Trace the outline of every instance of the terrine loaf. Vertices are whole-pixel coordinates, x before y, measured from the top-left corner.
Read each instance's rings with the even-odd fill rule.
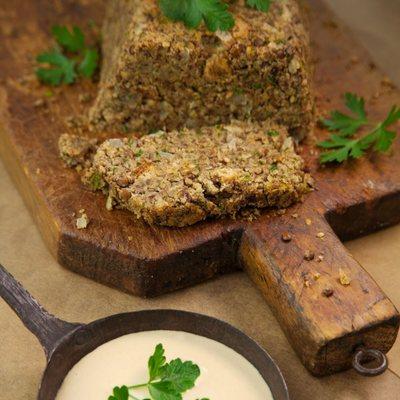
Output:
[[[109,209],[115,206],[127,209],[150,224],[173,226],[191,225],[208,217],[236,216],[240,210],[269,207],[278,208],[286,207],[301,199],[303,194],[311,189],[311,178],[303,169],[303,159],[295,153],[293,140],[283,128],[271,123],[253,124],[242,122],[235,122],[230,125],[213,127],[206,127],[196,130],[184,129],[167,133],[162,131],[136,139],[128,138],[117,138],[105,140],[94,153],[91,168],[84,170],[83,179],[95,189],[101,189],[109,195],[106,204]],[[61,137],[60,142],[60,151],[65,160],[70,158],[67,153],[71,151],[70,147],[63,144],[76,141]]]
[[[233,119],[260,121],[272,119],[288,128],[290,134],[300,139],[309,131],[313,118],[313,101],[310,88],[310,68],[308,36],[302,20],[300,8],[296,0],[274,1],[269,12],[265,13],[246,7],[243,0],[233,2],[230,9],[234,15],[236,23],[232,31],[211,33],[203,26],[196,30],[186,28],[182,23],[169,21],[161,13],[157,0],[110,0],[103,32],[103,48],[104,60],[98,97],[90,113],[91,124],[98,130],[106,130],[119,133],[124,132],[149,133],[161,129],[171,130],[184,127],[195,128],[229,122]]]

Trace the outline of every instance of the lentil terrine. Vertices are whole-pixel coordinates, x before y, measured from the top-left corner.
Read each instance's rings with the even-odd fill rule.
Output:
[[[93,157],[92,165],[84,174],[85,181],[108,193],[107,208],[115,206],[127,209],[150,224],[173,226],[191,225],[208,217],[236,216],[240,210],[252,208],[258,209],[268,207],[279,208],[286,207],[301,199],[303,194],[309,191],[311,186],[311,178],[303,169],[303,159],[295,153],[293,141],[285,129],[272,123],[252,124],[241,122],[235,122],[229,125],[213,127],[205,127],[195,130],[184,129],[167,133],[162,131],[136,139],[128,138],[115,138],[104,141],[98,148]]]
[[[197,30],[190,30],[182,24],[169,21],[161,13],[156,0],[110,0],[103,30],[103,65],[99,93],[90,115],[91,125],[98,130],[106,130],[118,133],[125,132],[149,133],[161,129],[171,130],[183,127],[195,128],[229,122],[233,119],[261,121],[271,118],[288,128],[290,134],[300,139],[309,131],[313,118],[313,103],[310,86],[310,62],[308,37],[303,21],[300,8],[296,0],[274,1],[268,13],[264,13],[245,6],[244,0],[232,2],[231,9],[237,23],[230,32],[209,32],[203,25]]]

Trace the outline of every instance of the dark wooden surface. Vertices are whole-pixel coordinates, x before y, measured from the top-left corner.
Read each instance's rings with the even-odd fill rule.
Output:
[[[69,88],[57,89],[44,107],[35,107],[35,102],[43,97],[47,89],[39,86],[32,75],[33,56],[47,47],[49,27],[56,22],[73,22],[83,26],[91,19],[101,21],[102,10],[95,1],[57,1],[52,8],[44,0],[27,3],[21,0],[17,4],[1,6],[0,17],[2,36],[0,43],[0,78],[2,85],[0,92],[0,153],[35,219],[47,244],[61,264],[83,275],[138,295],[152,296],[183,287],[243,267],[260,287],[302,360],[314,374],[325,374],[349,367],[354,347],[361,344],[387,351],[391,346],[397,333],[399,321],[397,311],[371,278],[342,246],[339,239],[349,239],[398,222],[400,218],[400,145],[398,139],[393,153],[388,156],[375,156],[338,167],[318,169],[311,143],[304,145],[302,151],[316,180],[317,190],[283,216],[264,213],[257,221],[250,224],[240,221],[209,221],[187,228],[175,229],[148,227],[125,211],[106,212],[104,196],[86,191],[75,173],[62,167],[57,155],[57,137],[67,129],[65,118],[72,114],[83,114],[89,106],[78,101],[78,94],[84,92],[95,93],[95,85],[86,82]],[[310,2],[312,39],[316,66],[315,86],[318,108],[322,112],[342,105],[341,95],[346,91],[353,91],[366,97],[368,109],[373,117],[381,118],[391,105],[399,101],[399,92],[388,84],[381,73],[372,65],[367,54],[352,40],[347,31],[333,22],[330,13],[316,0]],[[75,226],[76,214],[83,207],[91,221],[87,229],[78,231]],[[306,250],[325,255],[322,262],[303,260]],[[339,267],[352,279],[350,285],[345,287],[339,283]],[[294,238],[290,243],[283,243],[279,237],[288,230]],[[327,299],[321,292],[328,287],[333,288],[333,295]],[[317,238],[317,232],[325,232],[324,239]],[[306,217],[312,220],[311,226],[305,224]],[[313,279],[315,273],[321,274],[318,280]],[[318,137],[327,134],[317,131]]]

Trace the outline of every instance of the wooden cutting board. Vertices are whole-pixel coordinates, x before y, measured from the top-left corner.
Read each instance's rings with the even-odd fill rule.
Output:
[[[291,208],[283,215],[265,212],[254,222],[224,220],[204,222],[191,227],[176,229],[150,227],[138,221],[128,212],[117,210],[110,212],[105,209],[105,197],[85,189],[74,171],[64,168],[57,155],[57,138],[67,130],[66,118],[71,115],[83,115],[90,105],[79,101],[79,94],[86,93],[95,94],[95,84],[83,82],[68,88],[54,89],[52,97],[46,98],[49,89],[38,85],[33,75],[34,56],[49,46],[48,32],[54,23],[74,23],[84,27],[92,20],[101,22],[103,1],[97,0],[56,1],[50,7],[47,0],[24,1],[17,0],[0,8],[0,153],[51,251],[62,265],[85,276],[140,296],[154,296],[203,281],[224,273],[244,268],[262,292],[303,362],[313,374],[322,375],[349,368],[355,348],[360,345],[388,352],[395,340],[399,326],[399,313],[373,280],[343,247],[341,240],[354,238],[400,221],[400,140],[396,141],[394,151],[386,156],[376,155],[340,166],[319,169],[313,143],[304,144],[302,152],[316,181],[316,189],[304,202]],[[310,0],[310,18],[316,67],[315,82],[318,110],[322,113],[343,105],[343,92],[353,91],[367,98],[367,106],[373,118],[383,118],[391,106],[400,100],[400,94],[375,67],[366,53],[351,37],[348,31],[334,21],[331,13],[317,0]],[[79,209],[84,209],[91,220],[86,230],[76,230],[75,222]],[[349,285],[340,284],[340,273],[352,280]],[[283,242],[281,236],[288,232],[293,239],[289,242]],[[307,261],[304,257],[307,251],[315,254],[314,260]],[[328,133],[317,130],[317,136],[322,137]]]

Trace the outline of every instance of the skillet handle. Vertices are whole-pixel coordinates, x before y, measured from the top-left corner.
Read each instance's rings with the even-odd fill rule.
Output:
[[[77,324],[73,324],[60,320],[49,313],[24,289],[20,283],[16,281],[12,275],[0,264],[0,295],[17,315],[24,324],[38,339],[45,351],[48,360],[63,337],[79,328],[81,325]]]

